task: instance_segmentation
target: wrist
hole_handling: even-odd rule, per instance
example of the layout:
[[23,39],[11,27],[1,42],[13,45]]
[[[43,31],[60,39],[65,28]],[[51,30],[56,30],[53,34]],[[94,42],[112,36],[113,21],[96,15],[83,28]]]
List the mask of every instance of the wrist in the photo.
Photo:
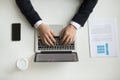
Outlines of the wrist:
[[70,24],[69,26],[75,30],[77,30],[77,29],[74,25]]
[[36,29],[38,30],[42,28],[43,26],[44,28],[44,23],[40,24]]

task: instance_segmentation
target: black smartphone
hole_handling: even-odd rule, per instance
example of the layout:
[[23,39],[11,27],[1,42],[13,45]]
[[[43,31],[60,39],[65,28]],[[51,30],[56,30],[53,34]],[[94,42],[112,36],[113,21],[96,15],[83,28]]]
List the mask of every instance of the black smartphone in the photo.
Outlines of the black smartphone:
[[12,41],[20,41],[21,37],[21,24],[19,23],[13,23],[12,26]]

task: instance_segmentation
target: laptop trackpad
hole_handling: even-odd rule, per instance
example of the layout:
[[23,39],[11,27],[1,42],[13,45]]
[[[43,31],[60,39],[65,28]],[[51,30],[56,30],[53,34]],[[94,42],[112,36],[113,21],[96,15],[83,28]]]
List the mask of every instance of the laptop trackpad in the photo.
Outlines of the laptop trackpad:
[[59,36],[63,28],[63,25],[50,25],[48,26],[52,29],[55,34],[55,36]]
[[52,52],[54,53],[50,52],[52,53],[48,52],[50,53],[45,52],[47,53],[43,52],[45,53],[36,53],[35,58],[35,62],[73,62],[78,61],[78,57],[76,52],[69,53],[65,53],[61,52],[63,53],[59,52],[58,53]]

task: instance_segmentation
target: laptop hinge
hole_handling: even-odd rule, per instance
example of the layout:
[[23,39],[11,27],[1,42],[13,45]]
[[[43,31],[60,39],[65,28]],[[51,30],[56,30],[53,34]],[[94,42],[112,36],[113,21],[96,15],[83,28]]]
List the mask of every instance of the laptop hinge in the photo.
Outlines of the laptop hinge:
[[45,53],[49,54],[53,53],[51,54],[56,54],[60,53],[61,54],[71,54],[73,52],[71,51],[41,51],[41,54],[45,54]]

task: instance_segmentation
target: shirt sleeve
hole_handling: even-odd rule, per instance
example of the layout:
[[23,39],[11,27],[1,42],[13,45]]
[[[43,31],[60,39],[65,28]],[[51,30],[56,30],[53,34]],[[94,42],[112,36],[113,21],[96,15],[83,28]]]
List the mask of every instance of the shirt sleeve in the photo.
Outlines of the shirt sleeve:
[[35,29],[36,27],[36,30],[39,26],[40,25],[44,22],[41,20],[40,20],[38,21],[34,24]]
[[82,26],[81,25],[74,21],[71,21],[70,24],[71,24],[77,29],[78,29]]

